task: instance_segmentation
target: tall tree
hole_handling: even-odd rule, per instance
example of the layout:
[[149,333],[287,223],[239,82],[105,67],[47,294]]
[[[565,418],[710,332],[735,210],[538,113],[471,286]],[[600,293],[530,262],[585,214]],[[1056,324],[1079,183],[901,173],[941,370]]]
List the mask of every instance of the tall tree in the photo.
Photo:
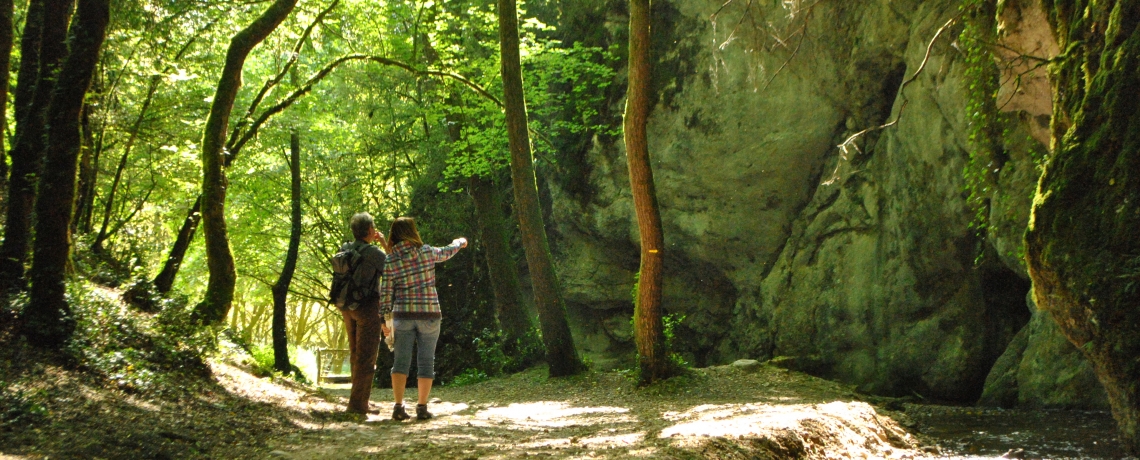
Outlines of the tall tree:
[[297,0],[275,0],[265,12],[251,24],[234,36],[227,51],[226,59],[213,100],[204,131],[202,151],[203,176],[202,187],[202,224],[204,233],[209,277],[204,300],[195,307],[194,316],[202,323],[219,323],[223,321],[231,308],[236,278],[233,256],[229,245],[224,212],[227,182],[223,156],[227,154],[223,150],[234,101],[241,84],[241,74],[246,58],[253,48],[267,37],[293,10]]
[[508,353],[523,352],[514,348],[526,348],[534,323],[523,302],[521,285],[516,268],[511,256],[508,231],[509,227],[503,212],[499,191],[492,180],[478,176],[469,178],[469,188],[475,207],[480,230],[481,242],[485,250],[488,272],[495,301],[497,319],[503,332]]
[[529,136],[527,116],[522,83],[516,1],[512,0],[498,0],[501,66],[513,188],[523,244],[532,279],[533,290],[549,367],[549,374],[553,377],[577,374],[587,369],[576,350],[566,317],[566,310],[559,283],[554,269],[540,206]]
[[37,178],[43,167],[45,117],[59,65],[67,53],[65,41],[73,0],[31,0],[28,7],[21,47],[21,66],[19,70],[15,96],[16,138],[10,154],[12,165],[10,175],[4,240],[0,247],[0,283],[6,288],[23,288],[24,265],[27,259]]
[[272,322],[272,337],[274,353],[274,368],[286,374],[292,371],[288,356],[286,314],[286,301],[292,279],[296,268],[302,231],[302,198],[299,135],[294,129],[290,137],[290,152],[289,163],[291,175],[291,222],[289,243],[285,259],[280,276],[272,288],[274,308]]
[[640,267],[635,310],[635,337],[638,353],[641,384],[647,384],[667,377],[671,370],[664,339],[662,316],[663,242],[662,225],[649,158],[646,127],[651,102],[650,93],[651,66],[650,57],[650,0],[630,0],[628,80],[627,98],[623,128],[631,187],[640,237]]
[[1026,236],[1026,256],[1037,306],[1050,312],[1068,339],[1085,353],[1105,389],[1125,447],[1133,455],[1140,454],[1140,320],[1140,209],[1140,102],[1140,0],[1046,0],[1044,5],[1064,56],[1054,61],[1050,70],[1054,96],[1053,133],[1054,152],[1049,157],[1039,183]]
[[[7,128],[7,112],[9,81],[11,52],[13,47],[13,16],[14,4],[13,0],[0,0],[0,74],[6,77],[0,79],[0,109],[0,128]],[[4,137],[0,132],[0,190],[5,187],[8,174],[8,165],[5,153],[6,151]]]
[[44,171],[39,183],[35,206],[36,218],[33,262],[30,273],[31,283],[30,303],[24,314],[24,334],[32,344],[45,347],[57,347],[68,339],[73,328],[65,295],[65,273],[71,248],[70,231],[76,184],[77,163],[80,145],[80,113],[93,76],[109,18],[109,0],[80,0],[70,34],[70,52],[58,75],[48,109]]

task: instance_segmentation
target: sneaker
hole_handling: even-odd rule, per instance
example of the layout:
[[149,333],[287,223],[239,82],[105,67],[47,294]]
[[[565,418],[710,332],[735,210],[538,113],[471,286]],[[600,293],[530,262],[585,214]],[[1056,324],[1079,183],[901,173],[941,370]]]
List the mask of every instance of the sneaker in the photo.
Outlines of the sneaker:
[[409,419],[410,417],[405,410],[403,404],[398,404],[394,406],[392,414],[392,419],[397,421],[401,421]]
[[416,418],[419,420],[427,420],[433,418],[433,414],[430,413],[427,409],[427,405],[417,404],[416,409]]

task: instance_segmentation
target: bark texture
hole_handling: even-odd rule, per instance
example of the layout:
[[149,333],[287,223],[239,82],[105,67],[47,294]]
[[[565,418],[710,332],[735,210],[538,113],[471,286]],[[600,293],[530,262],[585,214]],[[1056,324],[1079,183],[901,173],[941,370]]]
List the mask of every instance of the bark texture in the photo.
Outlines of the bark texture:
[[231,307],[236,278],[233,256],[229,245],[224,209],[227,183],[224,164],[224,145],[234,102],[241,84],[241,74],[246,58],[253,48],[267,37],[291,12],[296,4],[296,0],[276,0],[258,19],[234,36],[230,43],[204,131],[202,157],[203,171],[202,194],[202,224],[204,232],[209,278],[204,300],[195,307],[195,317],[202,323],[218,323],[223,322]]
[[554,377],[572,375],[585,370],[585,366],[579,357],[566,318],[566,310],[559,282],[555,274],[538,196],[537,184],[529,141],[528,124],[522,84],[516,2],[512,0],[498,0],[501,65],[513,188],[522,239],[531,276],[550,375]]
[[1037,305],[1051,313],[1066,337],[1088,357],[1104,387],[1121,432],[1121,439],[1131,455],[1140,454],[1140,360],[1140,241],[1136,231],[1140,224],[1140,92],[1140,1],[1044,1],[1063,54],[1051,67],[1055,103],[1052,127],[1054,151],[1039,182],[1026,239],[1026,258]]
[[470,191],[475,207],[481,234],[481,242],[485,249],[488,272],[495,301],[497,317],[508,347],[518,344],[524,344],[535,325],[524,304],[520,280],[511,256],[508,227],[502,208],[500,194],[493,181],[480,177],[472,177],[469,181]]
[[299,136],[295,130],[291,135],[290,140],[291,204],[291,223],[289,243],[286,256],[280,276],[272,288],[272,292],[274,305],[272,323],[272,335],[274,354],[274,366],[277,370],[287,374],[291,371],[287,345],[286,302],[288,291],[296,268],[302,231],[300,146],[299,145]]
[[661,220],[649,157],[646,128],[651,101],[650,94],[651,65],[650,58],[650,0],[630,0],[628,85],[626,107],[623,127],[631,187],[640,238],[640,267],[635,310],[635,337],[638,353],[641,384],[647,384],[666,378],[670,372],[670,363],[665,345],[662,318],[662,265],[664,245]]
[[23,288],[24,265],[27,259],[36,186],[43,164],[45,119],[58,67],[66,55],[67,49],[65,44],[72,0],[37,0],[29,3],[21,54],[23,60],[18,75],[18,84],[15,96],[17,124],[15,142],[11,151],[12,167],[10,175],[4,242],[0,247],[0,282],[10,288]]
[[[10,61],[13,44],[13,14],[14,4],[13,0],[0,0],[0,75],[10,75]],[[7,127],[7,112],[9,83],[8,78],[2,78],[0,82],[0,106],[6,109],[0,111],[0,127]],[[8,175],[8,163],[5,155],[6,149],[4,136],[0,136],[0,189],[5,189]],[[0,204],[0,209],[4,208]]]
[[67,341],[74,327],[65,295],[65,274],[70,252],[70,227],[76,189],[77,162],[80,145],[80,115],[95,69],[109,19],[109,0],[80,0],[69,40],[70,52],[59,74],[48,111],[47,143],[43,176],[39,183],[36,203],[36,236],[30,273],[31,283],[30,302],[24,313],[24,334],[32,344],[54,349]]

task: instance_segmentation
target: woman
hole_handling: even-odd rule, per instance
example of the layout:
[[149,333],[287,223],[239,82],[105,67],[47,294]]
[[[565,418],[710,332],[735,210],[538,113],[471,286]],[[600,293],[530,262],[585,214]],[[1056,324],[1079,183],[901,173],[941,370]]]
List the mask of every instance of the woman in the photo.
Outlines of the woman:
[[380,315],[392,313],[394,330],[389,330],[386,324],[381,325],[385,336],[395,333],[394,362],[391,373],[395,404],[391,418],[398,421],[410,418],[403,406],[404,391],[411,362],[413,343],[417,349],[417,376],[418,402],[415,416],[420,420],[428,420],[433,416],[426,408],[434,376],[434,352],[440,331],[441,311],[435,284],[435,264],[448,260],[468,244],[464,237],[456,238],[450,245],[441,248],[425,245],[417,231],[414,220],[409,217],[400,217],[393,222],[389,234],[391,250],[387,258],[380,287]]
[[353,270],[353,280],[361,286],[372,286],[372,292],[359,302],[353,303],[340,311],[346,328],[350,352],[351,377],[352,385],[347,409],[348,413],[365,414],[369,412],[369,401],[377,356],[382,322],[379,310],[379,297],[378,284],[385,265],[385,253],[373,244],[385,245],[384,236],[375,227],[373,217],[367,213],[363,212],[353,216],[350,221],[350,228],[355,238],[354,242],[345,244],[342,250],[349,249],[349,245],[356,245],[361,258]]

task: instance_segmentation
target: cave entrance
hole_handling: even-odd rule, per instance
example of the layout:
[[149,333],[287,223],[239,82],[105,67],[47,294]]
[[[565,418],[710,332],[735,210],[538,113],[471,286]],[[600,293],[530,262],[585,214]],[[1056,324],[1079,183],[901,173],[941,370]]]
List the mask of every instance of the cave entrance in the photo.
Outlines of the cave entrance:
[[985,370],[971,387],[970,400],[975,401],[982,393],[986,377],[999,357],[1003,354],[1016,334],[1027,325],[1032,316],[1032,312],[1027,304],[1027,296],[1031,288],[1031,281],[1004,267],[983,269],[980,280],[984,305],[985,335],[985,346],[981,368]]

